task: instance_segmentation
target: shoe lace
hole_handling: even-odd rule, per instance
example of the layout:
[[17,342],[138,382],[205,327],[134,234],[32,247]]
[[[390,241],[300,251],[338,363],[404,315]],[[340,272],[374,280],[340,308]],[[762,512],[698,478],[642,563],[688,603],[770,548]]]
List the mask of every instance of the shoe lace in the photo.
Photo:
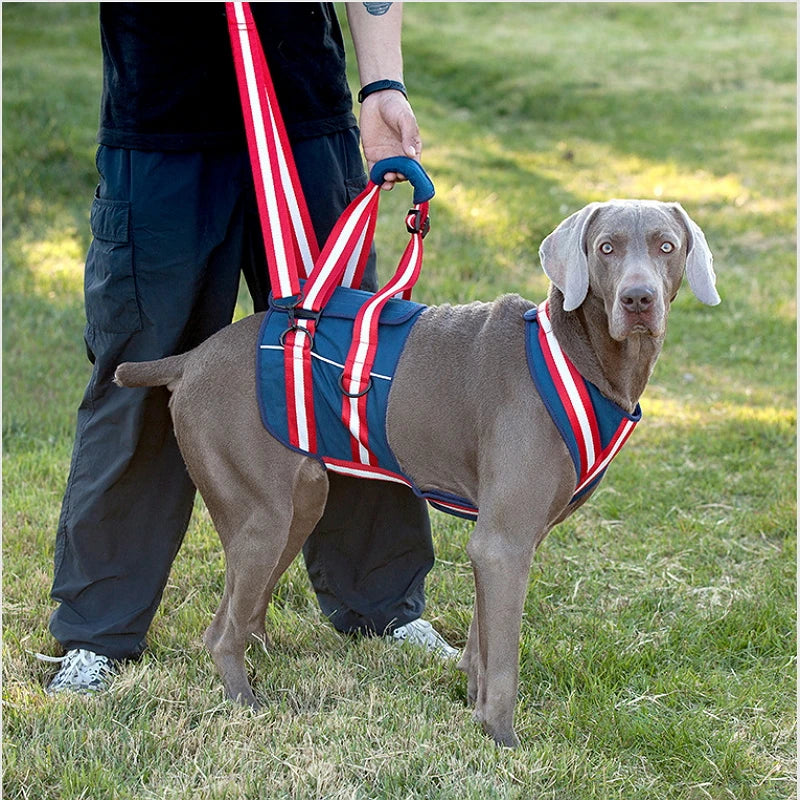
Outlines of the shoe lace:
[[422,639],[426,639],[430,637],[436,638],[437,634],[430,622],[422,619],[416,619],[407,624],[406,628],[409,630],[409,638],[413,640],[414,638]]
[[62,663],[59,673],[62,679],[79,680],[89,684],[103,679],[112,673],[111,663],[108,657],[83,649],[75,649],[67,652],[64,656],[58,657],[47,656],[39,653],[33,654],[37,659],[51,663]]

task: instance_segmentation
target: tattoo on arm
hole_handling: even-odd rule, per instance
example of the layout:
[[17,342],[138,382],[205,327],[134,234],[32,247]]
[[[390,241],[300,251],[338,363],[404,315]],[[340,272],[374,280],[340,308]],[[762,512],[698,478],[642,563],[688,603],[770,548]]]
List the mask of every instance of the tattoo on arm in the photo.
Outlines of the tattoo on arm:
[[375,16],[382,16],[388,11],[392,4],[391,2],[364,2],[363,4],[369,14]]

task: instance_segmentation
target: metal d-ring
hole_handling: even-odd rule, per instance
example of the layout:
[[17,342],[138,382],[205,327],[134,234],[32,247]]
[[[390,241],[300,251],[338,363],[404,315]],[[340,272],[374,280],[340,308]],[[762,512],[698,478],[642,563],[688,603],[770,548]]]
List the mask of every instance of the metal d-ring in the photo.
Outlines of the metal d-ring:
[[373,384],[372,377],[369,377],[367,385],[365,389],[360,392],[356,393],[351,393],[345,390],[343,383],[344,371],[339,377],[338,381],[341,392],[347,397],[354,398],[358,398],[363,396],[371,389]]
[[279,342],[282,347],[285,347],[285,336],[292,331],[299,331],[305,333],[309,338],[309,344],[310,348],[313,348],[314,342],[314,337],[312,332],[308,329],[295,323],[293,323],[279,335]]

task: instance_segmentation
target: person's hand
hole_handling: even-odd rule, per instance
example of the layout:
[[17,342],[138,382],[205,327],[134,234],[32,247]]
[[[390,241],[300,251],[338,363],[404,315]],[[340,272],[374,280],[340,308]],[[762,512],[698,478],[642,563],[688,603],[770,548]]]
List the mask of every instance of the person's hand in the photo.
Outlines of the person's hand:
[[[362,103],[359,123],[363,148],[368,172],[377,161],[394,156],[403,155],[419,161],[422,150],[422,142],[416,119],[409,103],[402,93],[394,90],[386,90],[370,94]],[[397,181],[405,180],[405,176],[395,172],[385,173],[382,189],[390,190]]]

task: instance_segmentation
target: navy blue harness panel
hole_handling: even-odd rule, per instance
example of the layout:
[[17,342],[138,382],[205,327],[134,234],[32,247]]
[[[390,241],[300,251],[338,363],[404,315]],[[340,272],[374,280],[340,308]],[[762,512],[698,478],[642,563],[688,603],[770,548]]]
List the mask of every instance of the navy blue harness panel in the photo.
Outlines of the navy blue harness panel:
[[[352,460],[351,435],[342,423],[342,392],[339,382],[351,340],[354,320],[362,304],[371,297],[369,293],[353,289],[337,288],[323,310],[315,332],[311,354],[312,362],[314,409],[317,425],[317,453],[308,453],[322,460],[325,456],[345,463]],[[369,446],[385,470],[401,475],[401,470],[387,442],[385,417],[392,377],[408,336],[425,306],[408,301],[390,300],[386,305],[381,316],[377,355],[371,372],[372,386],[367,395]],[[287,398],[284,377],[284,354],[281,338],[289,325],[287,312],[271,304],[261,328],[257,362],[259,401],[262,419],[269,432],[288,447]]]
[[395,299],[389,301],[381,312],[377,353],[371,373],[372,385],[366,396],[370,451],[378,458],[379,468],[369,467],[352,460],[351,436],[342,421],[342,393],[339,381],[351,340],[354,320],[364,302],[372,296],[367,292],[341,287],[336,289],[323,310],[315,332],[312,350],[313,389],[317,439],[317,452],[302,451],[290,444],[287,417],[287,398],[284,373],[284,353],[280,338],[290,323],[287,311],[271,304],[261,326],[256,357],[257,391],[262,422],[268,431],[285,446],[316,458],[327,468],[343,474],[398,482],[406,485],[436,508],[472,520],[477,519],[477,508],[469,500],[438,491],[421,491],[401,469],[388,443],[386,431],[386,418],[389,392],[397,364],[411,330],[426,306],[410,301]]

